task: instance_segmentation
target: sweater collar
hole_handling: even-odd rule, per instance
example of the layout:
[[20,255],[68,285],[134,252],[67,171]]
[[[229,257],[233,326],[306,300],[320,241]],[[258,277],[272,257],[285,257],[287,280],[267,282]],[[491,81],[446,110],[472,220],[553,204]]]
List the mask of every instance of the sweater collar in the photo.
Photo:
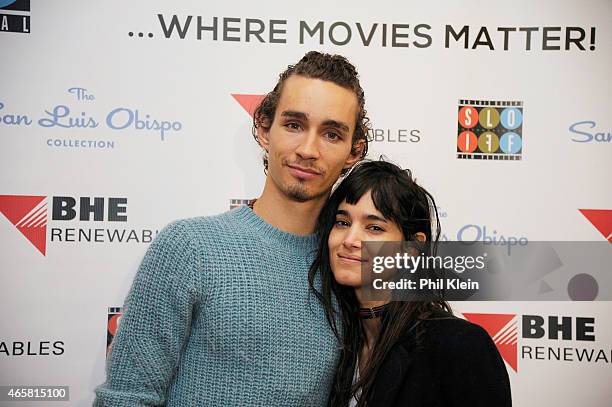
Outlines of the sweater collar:
[[234,209],[235,213],[239,220],[247,228],[255,231],[264,238],[275,242],[287,248],[291,249],[309,252],[316,248],[318,241],[318,233],[306,235],[299,235],[283,231],[273,226],[268,223],[247,206],[242,206]]

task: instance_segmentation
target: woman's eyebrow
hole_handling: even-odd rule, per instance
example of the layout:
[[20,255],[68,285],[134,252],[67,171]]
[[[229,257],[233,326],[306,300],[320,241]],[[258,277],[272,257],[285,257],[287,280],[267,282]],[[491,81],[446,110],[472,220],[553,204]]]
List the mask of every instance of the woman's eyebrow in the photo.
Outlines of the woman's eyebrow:
[[[368,220],[372,220],[387,223],[389,222],[383,217],[375,214],[368,214],[363,216],[364,219]],[[349,214],[348,211],[342,209],[338,209],[336,212],[336,216],[340,215],[341,216],[347,216],[348,218]]]
[[378,216],[378,215],[373,214],[369,214],[364,217],[369,220],[374,220],[382,222],[387,223],[387,220],[383,217]]

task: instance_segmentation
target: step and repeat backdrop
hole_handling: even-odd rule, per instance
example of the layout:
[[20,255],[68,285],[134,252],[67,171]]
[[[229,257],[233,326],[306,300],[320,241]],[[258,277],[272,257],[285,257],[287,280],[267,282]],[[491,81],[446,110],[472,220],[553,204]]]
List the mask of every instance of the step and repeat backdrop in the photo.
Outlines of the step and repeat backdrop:
[[[345,55],[359,70],[372,126],[369,158],[384,157],[411,170],[437,199],[445,240],[477,240],[503,244],[536,241],[612,241],[612,110],[610,106],[612,61],[612,1],[418,2],[290,2],[116,1],[0,0],[0,299],[0,385],[69,386],[69,400],[53,405],[90,406],[94,388],[105,380],[105,355],[121,319],[121,308],[143,254],[160,229],[174,219],[222,213],[260,194],[264,180],[261,152],[251,136],[252,109],[275,84],[279,73],[310,49]],[[612,397],[612,325],[611,302],[454,302],[457,314],[483,326],[494,339],[506,363],[516,406],[610,406]],[[538,281],[542,293],[567,289],[567,282],[554,278],[553,270]]]

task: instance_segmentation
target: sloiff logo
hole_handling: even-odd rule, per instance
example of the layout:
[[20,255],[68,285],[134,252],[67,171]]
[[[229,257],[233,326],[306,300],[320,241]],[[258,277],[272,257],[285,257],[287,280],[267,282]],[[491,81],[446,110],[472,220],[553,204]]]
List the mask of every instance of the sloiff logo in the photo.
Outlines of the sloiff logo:
[[456,142],[457,159],[504,160],[521,160],[523,147],[523,102],[519,101],[460,100],[459,99],[458,110],[458,130]]
[[243,206],[248,206],[251,200],[249,199],[231,199],[230,202],[230,210]]
[[108,310],[107,335],[107,343],[106,354],[109,354],[112,348],[112,342],[117,333],[117,328],[118,330],[120,320],[122,316],[122,307],[109,307]]
[[22,12],[30,12],[30,0],[0,0],[0,10],[7,11],[11,14],[0,13],[0,32],[29,33],[30,31],[30,16]]
[[6,195],[0,195],[0,211],[45,257],[46,253],[46,238],[47,216],[47,207],[46,196],[28,196]]
[[515,372],[518,372],[518,365],[517,360],[518,326],[516,314],[493,314],[471,313],[463,313],[466,319],[471,322],[479,325],[487,331],[491,337],[502,357]]
[[612,210],[602,209],[578,209],[581,213],[608,241],[612,243]]

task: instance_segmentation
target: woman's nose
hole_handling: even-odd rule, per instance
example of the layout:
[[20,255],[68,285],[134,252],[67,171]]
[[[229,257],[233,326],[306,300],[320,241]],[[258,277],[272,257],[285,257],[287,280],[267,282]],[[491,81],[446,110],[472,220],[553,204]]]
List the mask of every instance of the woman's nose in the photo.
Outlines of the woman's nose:
[[352,229],[348,230],[346,235],[343,241],[343,244],[346,248],[351,249],[361,249],[361,241],[363,240],[361,234],[357,229],[358,228],[350,228]]

